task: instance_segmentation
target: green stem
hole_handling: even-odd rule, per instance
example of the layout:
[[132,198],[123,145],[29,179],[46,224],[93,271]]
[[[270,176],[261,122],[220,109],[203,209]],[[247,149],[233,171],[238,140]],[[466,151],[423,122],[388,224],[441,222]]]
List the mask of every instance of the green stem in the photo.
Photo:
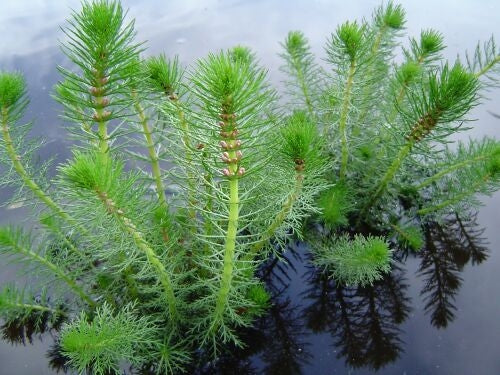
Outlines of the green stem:
[[[173,99],[174,104],[180,124],[182,132],[182,140],[184,147],[186,161],[188,165],[187,171],[188,189],[188,197],[189,207],[188,211],[190,219],[195,219],[196,213],[194,208],[196,201],[194,195],[195,187],[193,183],[194,177],[191,172],[191,167],[193,158],[192,153],[192,146],[191,141],[189,135],[190,134],[189,125],[186,119],[184,112],[178,98]],[[191,228],[194,230],[194,227]]]
[[294,188],[282,206],[280,211],[267,229],[261,236],[259,240],[252,246],[250,250],[245,257],[245,261],[250,261],[254,259],[258,254],[261,249],[265,246],[272,237],[277,229],[279,228],[286,218],[292,209],[295,203],[299,197],[303,187],[304,176],[302,172],[298,171],[296,175],[295,183]]
[[473,193],[486,182],[490,179],[490,174],[486,174],[482,179],[472,186],[469,190],[462,193],[437,205],[421,209],[416,212],[420,215],[425,215],[439,210],[453,204],[457,203],[466,198]]
[[428,178],[418,185],[417,184],[416,189],[421,189],[430,185],[444,176],[454,171],[473,163],[486,159],[488,157],[482,156],[478,156],[478,157],[460,162],[453,165],[439,172]]
[[155,149],[153,140],[152,136],[152,132],[149,126],[148,121],[143,109],[138,100],[137,96],[134,92],[132,95],[133,96],[135,109],[138,115],[140,123],[142,127],[148,150],[153,176],[156,186],[157,193],[160,204],[165,210],[168,210],[168,207],[165,193],[165,189],[163,183],[161,174],[161,170],[159,162],[159,158]]
[[411,151],[414,143],[409,141],[406,145],[402,147],[400,151],[374,190],[373,194],[370,194],[370,199],[361,212],[362,213],[359,215],[358,224],[362,219],[368,212],[371,207],[376,203],[386,189],[388,185],[392,180],[399,169],[402,163]]
[[316,115],[313,109],[312,102],[307,85],[305,81],[304,73],[301,68],[301,65],[296,56],[291,56],[292,58],[291,60],[293,69],[294,69],[297,75],[297,80],[299,84],[308,111],[311,118],[315,118]]
[[98,196],[105,206],[108,212],[112,213],[118,220],[126,231],[133,239],[136,245],[145,255],[149,264],[155,271],[164,289],[165,298],[169,311],[169,315],[172,321],[175,322],[179,319],[177,308],[177,301],[169,274],[160,259],[155,252],[144,238],[142,234],[131,221],[129,218],[124,215],[123,211],[116,206],[114,202],[110,199],[106,193],[96,190]]
[[[212,198],[213,190],[212,185],[213,181],[211,173],[206,173],[204,177],[204,182],[206,193],[207,198],[205,206],[205,210],[209,212],[213,211],[213,196]],[[205,220],[204,227],[204,232],[207,237],[211,236],[213,231],[213,225],[212,220],[208,219],[209,220]],[[205,161],[208,155],[204,151],[202,158],[202,164],[208,172],[208,166]],[[210,249],[210,245],[207,243],[205,246],[205,254],[209,254]]]
[[394,224],[390,223],[390,226],[405,240],[409,243],[411,242],[411,237],[402,229],[398,226]]
[[94,269],[94,265],[92,259],[89,259],[89,257],[77,248],[67,237],[56,225],[46,225],[46,228],[54,233],[58,238],[64,242],[64,243],[72,252],[88,262],[89,266]]
[[475,77],[478,78],[483,75],[487,73],[493,66],[500,62],[500,55],[498,55],[488,64],[485,66],[479,71],[475,73]]
[[55,213],[69,223],[73,225],[77,225],[76,221],[70,216],[56,203],[48,196],[30,176],[20,161],[21,157],[16,153],[10,133],[8,123],[8,112],[5,106],[2,109],[2,133],[5,146],[8,155],[16,172],[21,178],[24,183],[33,193],[40,200]]
[[371,53],[371,58],[376,55],[378,51],[384,34],[387,29],[387,25],[384,24],[380,29],[378,33],[372,48]]
[[94,307],[96,304],[90,296],[79,286],[78,286],[74,280],[57,266],[45,258],[34,252],[21,246],[15,242],[11,242],[11,246],[18,252],[23,254],[27,257],[32,259],[37,262],[41,264],[50,270],[67,284],[71,290],[73,290],[78,296],[92,307]]
[[14,303],[8,302],[7,304],[9,308],[14,309],[19,309],[34,310],[44,312],[48,312],[54,314],[65,314],[62,310],[50,308],[45,306],[32,304],[22,303]]
[[[106,121],[99,121],[98,123],[99,145],[99,150],[102,155],[107,155],[108,149],[108,142],[107,125]],[[98,110],[97,111],[98,115],[101,114],[102,116],[102,110],[100,109]]]
[[[380,45],[383,37],[388,27],[384,24],[380,29],[374,42],[370,55],[370,60],[374,59],[379,50]],[[365,102],[362,108],[362,112],[359,118],[358,125],[362,124],[365,119],[369,109],[369,107],[366,103],[366,99],[370,93],[370,90],[372,90],[373,86],[369,86],[365,86],[361,97],[362,97]],[[375,69],[374,65],[370,65],[367,75],[368,78],[367,81],[371,79]]]
[[354,75],[356,70],[356,66],[353,60],[350,65],[344,96],[340,117],[339,128],[340,133],[341,137],[341,162],[340,177],[342,180],[345,176],[348,162],[348,146],[346,126],[349,109],[351,98],[353,82]]
[[[401,88],[396,99],[396,104],[392,107],[392,111],[388,117],[388,124],[392,124],[396,117],[398,112],[397,109],[405,97],[407,92],[407,90],[411,81],[404,80],[406,81],[403,83]],[[416,60],[417,66],[421,66],[423,64],[425,57],[424,55],[420,55]]]
[[[235,251],[239,214],[239,199],[238,176],[233,176],[229,181],[229,187],[230,191],[229,200],[229,213],[227,231],[225,242],[224,258],[223,263],[223,270],[221,282],[217,297],[215,309],[214,313],[215,317],[214,321],[217,322],[221,320],[226,309],[233,274]],[[234,166],[234,173],[236,170],[236,166]]]

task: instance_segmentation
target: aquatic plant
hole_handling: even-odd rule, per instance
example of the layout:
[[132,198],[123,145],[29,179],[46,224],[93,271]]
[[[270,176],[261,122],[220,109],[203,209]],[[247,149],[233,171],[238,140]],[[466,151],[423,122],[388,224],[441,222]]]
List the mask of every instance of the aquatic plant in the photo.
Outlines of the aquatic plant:
[[185,70],[176,57],[143,57],[144,44],[135,40],[134,22],[128,22],[119,2],[107,0],[84,1],[81,10],[73,13],[65,29],[63,50],[73,66],[58,68],[61,76],[53,97],[65,107],[63,115],[74,143],[72,157],[57,168],[57,175],[50,179],[50,162],[38,164],[35,154],[44,141],[28,138],[31,125],[22,122],[28,100],[24,78],[17,72],[0,72],[1,166],[0,186],[18,189],[9,202],[33,204],[35,228],[30,231],[14,226],[0,229],[0,256],[21,263],[49,289],[36,302],[29,290],[7,285],[0,293],[0,311],[6,321],[40,314],[67,318],[60,332],[60,350],[79,372],[118,372],[120,360],[157,373],[180,372],[201,347],[203,355],[215,357],[225,345],[243,346],[237,330],[248,326],[270,306],[270,296],[257,272],[269,255],[280,256],[291,237],[307,238],[313,251],[313,263],[343,283],[371,284],[391,269],[391,242],[419,251],[424,242],[421,224],[450,212],[458,213],[478,202],[476,195],[497,191],[500,180],[500,143],[492,138],[449,146],[450,136],[466,129],[467,113],[482,100],[481,91],[497,82],[499,53],[492,39],[463,62],[443,62],[439,52],[445,47],[440,33],[427,29],[403,51],[404,63],[392,63],[405,23],[405,10],[391,2],[378,8],[370,21],[343,23],[326,43],[326,66],[317,65],[304,34],[293,30],[282,44],[289,104],[283,105],[252,50],[241,46],[209,55]]

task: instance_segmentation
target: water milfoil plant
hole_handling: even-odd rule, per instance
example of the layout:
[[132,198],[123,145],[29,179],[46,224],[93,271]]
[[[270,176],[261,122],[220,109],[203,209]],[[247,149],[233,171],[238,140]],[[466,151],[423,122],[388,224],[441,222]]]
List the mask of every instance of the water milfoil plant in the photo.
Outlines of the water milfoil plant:
[[[404,30],[405,11],[392,2],[378,8],[370,21],[345,22],[327,39],[325,65],[317,64],[304,34],[293,30],[282,44],[283,72],[287,75],[285,105],[268,81],[267,73],[250,49],[240,46],[208,55],[185,69],[176,57],[144,57],[145,44],[137,41],[133,21],[129,23],[119,2],[106,0],[83,1],[81,10],[73,13],[64,30],[63,51],[73,65],[58,68],[62,78],[53,91],[73,141],[71,157],[57,166],[37,162],[36,153],[44,141],[28,137],[31,124],[22,123],[28,99],[22,74],[0,71],[1,186],[17,189],[9,203],[33,204],[33,230],[14,225],[0,229],[0,256],[21,263],[30,286],[5,285],[0,293],[0,311],[7,322],[37,316],[66,321],[59,334],[59,345],[69,364],[81,373],[119,372],[121,361],[154,373],[175,373],[187,368],[195,356],[214,357],[230,345],[244,346],[238,330],[250,326],[272,303],[265,284],[256,276],[270,255],[281,256],[291,238],[309,241],[313,264],[340,283],[366,285],[374,282],[390,271],[393,248],[397,246],[419,251],[424,244],[422,227],[449,213],[464,213],[477,203],[476,195],[496,192],[500,181],[500,144],[491,138],[450,145],[450,136],[464,130],[469,111],[483,100],[480,91],[496,83],[499,56],[493,39],[463,61],[444,62],[440,55],[445,45],[439,31],[425,30],[402,51],[403,63],[392,62]],[[43,298],[33,299],[37,289],[29,274],[42,281]]]

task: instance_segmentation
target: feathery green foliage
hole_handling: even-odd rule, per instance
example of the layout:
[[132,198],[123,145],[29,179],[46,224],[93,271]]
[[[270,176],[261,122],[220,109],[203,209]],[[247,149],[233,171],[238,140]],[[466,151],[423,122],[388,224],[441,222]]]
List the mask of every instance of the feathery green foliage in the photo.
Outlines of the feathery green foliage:
[[388,243],[381,237],[376,237],[357,235],[351,240],[347,235],[331,240],[326,240],[325,243],[313,243],[315,257],[312,262],[317,266],[326,270],[331,277],[349,285],[357,284],[361,285],[372,284],[373,282],[382,278],[384,273],[390,271],[391,256]]
[[398,243],[404,248],[408,248],[414,251],[420,251],[423,247],[425,243],[424,236],[420,227],[412,225],[408,226],[401,227],[393,225],[394,230]]
[[151,339],[156,329],[155,324],[148,316],[137,317],[133,312],[134,308],[130,305],[123,306],[118,313],[114,314],[113,309],[105,302],[95,312],[92,318],[82,312],[80,316],[62,328],[61,334],[62,338],[60,343],[63,354],[69,358],[69,363],[82,374],[91,368],[94,374],[105,374],[112,371],[116,373],[119,371],[119,361],[126,360],[136,365],[141,363],[141,353],[151,349],[158,343]]
[[[310,245],[314,264],[340,283],[367,285],[389,273],[393,246],[418,251],[424,246],[423,227],[445,215],[468,211],[480,202],[479,195],[497,192],[500,182],[500,142],[492,138],[453,143],[452,136],[465,130],[471,111],[498,82],[500,56],[492,38],[464,60],[445,62],[440,54],[445,47],[442,34],[432,29],[423,30],[418,38],[411,38],[402,49],[403,62],[395,64],[406,22],[405,9],[391,1],[377,8],[369,20],[343,22],[326,40],[324,66],[316,62],[306,35],[292,30],[281,45],[286,96],[282,99],[269,83],[267,73],[251,49],[238,45],[228,50],[211,53],[185,69],[176,57],[142,56],[143,46],[118,0],[85,0],[64,29],[63,50],[72,65],[58,68],[61,75],[53,96],[63,105],[69,133],[76,139],[71,158],[58,166],[55,178],[46,173],[49,163],[36,163],[37,150],[44,142],[28,137],[31,125],[19,123],[28,104],[23,75],[0,71],[0,186],[17,189],[9,202],[32,203],[35,228],[29,232],[13,226],[0,229],[0,257],[23,264],[26,282],[38,277],[47,290],[40,302],[18,287],[6,286],[0,293],[0,312],[6,320],[36,316],[66,317],[67,323],[60,333],[61,348],[77,372],[117,373],[122,361],[157,374],[182,373],[197,354],[215,357],[228,345],[244,346],[238,330],[248,327],[274,303],[257,274],[271,254],[279,257],[293,238],[305,239]],[[68,304],[61,308],[62,296]]]
[[19,73],[14,73],[0,72],[0,106],[3,107],[9,108],[16,104],[20,98],[21,99],[25,92],[25,84],[23,76]]
[[322,193],[318,200],[318,204],[322,211],[320,217],[324,220],[325,224],[333,228],[338,226],[340,227],[348,225],[349,222],[348,215],[352,205],[351,199],[349,195],[349,190],[343,183],[339,182],[334,186]]

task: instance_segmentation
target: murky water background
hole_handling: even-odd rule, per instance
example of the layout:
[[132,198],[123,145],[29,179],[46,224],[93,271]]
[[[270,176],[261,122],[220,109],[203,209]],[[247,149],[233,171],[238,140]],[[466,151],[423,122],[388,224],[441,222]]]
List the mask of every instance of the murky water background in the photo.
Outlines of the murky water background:
[[[472,232],[475,239],[467,238],[460,229],[469,223],[450,222],[446,228],[429,228],[427,249],[417,257],[409,256],[384,282],[366,289],[345,289],[320,278],[307,267],[306,254],[301,246],[290,252],[290,266],[270,264],[266,276],[275,288],[274,307],[248,336],[252,348],[223,361],[216,370],[206,368],[205,373],[275,374],[371,374],[378,369],[381,374],[464,374],[491,375],[500,373],[500,294],[497,289],[500,282],[500,193],[485,199]],[[347,19],[368,17],[379,2],[362,0],[350,1],[249,1],[180,1],[128,0],[123,2],[131,17],[135,17],[139,40],[148,39],[148,55],[164,52],[170,55],[179,54],[181,61],[187,65],[208,52],[241,44],[251,46],[269,71],[272,82],[278,86],[282,78],[279,72],[279,43],[290,29],[301,29],[309,38],[315,52],[321,56],[325,39],[336,26]],[[59,49],[57,40],[64,38],[59,28],[72,8],[78,9],[79,1],[21,0],[0,0],[0,69],[21,70],[26,76],[32,101],[26,118],[35,119],[34,134],[42,134],[51,141],[42,151],[42,159],[57,152],[61,161],[68,156],[68,144],[57,115],[57,106],[49,95],[58,78],[55,65],[69,65]],[[408,13],[407,31],[416,37],[422,28],[432,27],[442,31],[448,47],[444,54],[451,60],[466,49],[472,50],[478,40],[485,40],[493,34],[500,40],[500,0],[411,1],[401,1]],[[48,333],[41,337],[33,336],[33,343],[12,345],[0,339],[0,375],[54,374],[45,356],[52,341]],[[491,93],[491,100],[475,110],[473,116],[479,119],[470,133],[471,137],[500,136],[500,121],[487,112],[500,113],[500,89]],[[0,209],[0,224],[20,221],[24,215],[22,209]],[[14,272],[1,268],[0,282],[14,278]],[[490,255],[482,262],[482,256],[486,251]]]

